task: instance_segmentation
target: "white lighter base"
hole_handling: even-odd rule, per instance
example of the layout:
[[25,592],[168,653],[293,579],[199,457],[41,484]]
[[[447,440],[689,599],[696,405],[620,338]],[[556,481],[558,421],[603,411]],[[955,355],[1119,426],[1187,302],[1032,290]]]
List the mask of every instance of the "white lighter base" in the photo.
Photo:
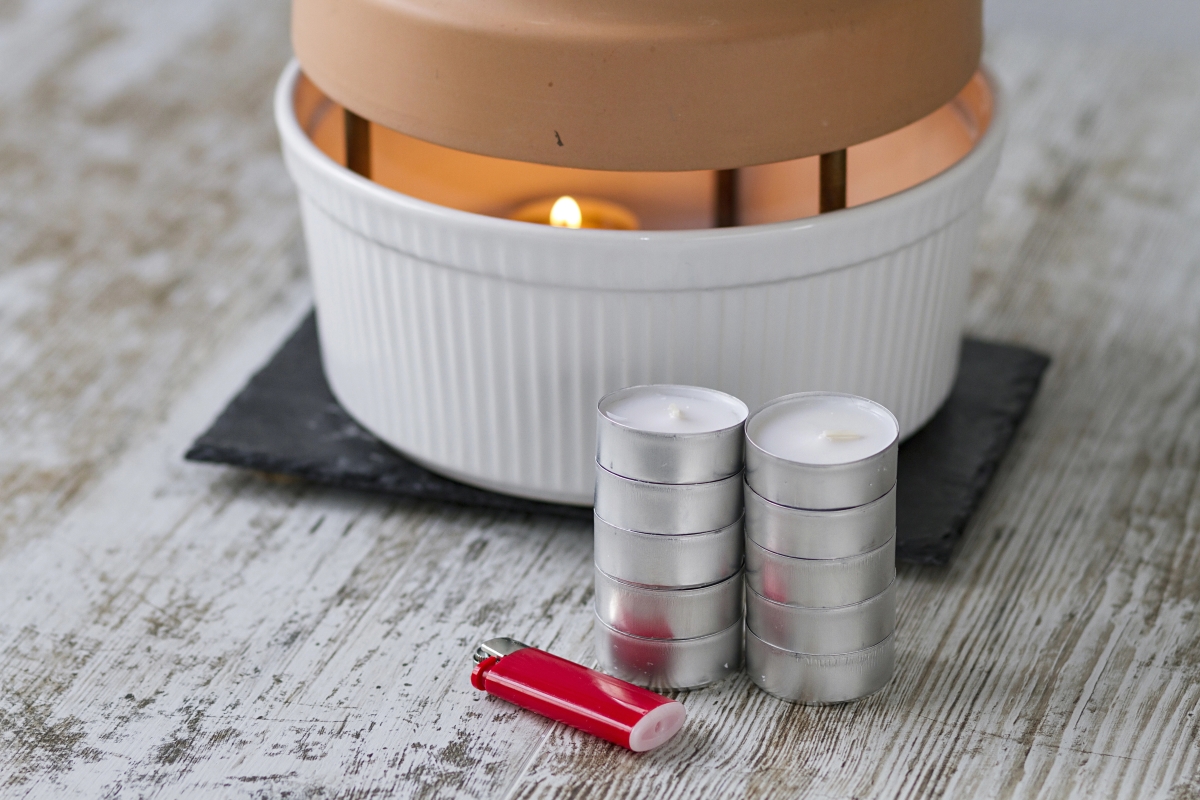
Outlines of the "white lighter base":
[[763,450],[782,459],[803,464],[828,465],[851,463],[879,454],[896,440],[898,433],[895,421],[885,409],[866,399],[844,395],[816,394],[795,399],[764,410],[754,426],[753,441]]
[[686,708],[677,701],[671,701],[652,710],[634,725],[629,736],[629,748],[635,752],[644,752],[657,748],[673,737],[682,727],[686,719]]
[[745,404],[724,393],[695,386],[651,385],[631,388],[622,392],[600,408],[601,413],[611,420],[628,428],[654,433],[675,434],[704,433],[724,430],[742,423],[746,416]]

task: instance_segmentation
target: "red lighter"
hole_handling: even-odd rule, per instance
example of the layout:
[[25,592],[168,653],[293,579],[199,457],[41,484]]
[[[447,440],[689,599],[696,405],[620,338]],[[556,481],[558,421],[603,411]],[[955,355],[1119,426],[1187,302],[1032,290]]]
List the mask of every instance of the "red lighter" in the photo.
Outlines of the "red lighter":
[[663,744],[678,732],[686,720],[686,711],[681,703],[506,637],[487,640],[475,650],[471,683],[476,688],[549,718],[571,726],[637,752],[649,751]]

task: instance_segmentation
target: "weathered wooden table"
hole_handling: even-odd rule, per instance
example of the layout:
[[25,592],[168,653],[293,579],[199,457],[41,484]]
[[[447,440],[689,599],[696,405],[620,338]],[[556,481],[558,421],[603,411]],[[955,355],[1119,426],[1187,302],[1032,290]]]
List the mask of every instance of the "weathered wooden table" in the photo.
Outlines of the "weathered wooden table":
[[1200,55],[1014,34],[992,37],[989,58],[1009,88],[1014,122],[974,265],[969,324],[975,334],[1028,344],[1055,357],[1038,401],[950,567],[901,569],[897,677],[884,694],[841,708],[790,707],[757,691],[745,677],[681,696],[691,715],[685,731],[663,750],[637,757],[483,696],[467,685],[470,650],[480,638],[509,633],[578,660],[590,661],[591,540],[588,526],[339,493],[181,461],[181,453],[302,314],[309,303],[294,195],[279,158],[267,99],[288,53],[284,2],[0,1],[0,749],[0,796],[160,797],[591,796],[715,797],[1124,796],[1200,797],[1200,154]]

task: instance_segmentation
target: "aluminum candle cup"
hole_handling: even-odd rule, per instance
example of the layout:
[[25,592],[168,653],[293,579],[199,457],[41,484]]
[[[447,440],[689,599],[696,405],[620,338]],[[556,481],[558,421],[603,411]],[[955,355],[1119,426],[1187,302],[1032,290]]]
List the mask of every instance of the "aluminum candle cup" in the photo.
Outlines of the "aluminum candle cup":
[[685,689],[702,687],[724,679],[739,670],[742,662],[743,627],[740,620],[722,631],[703,637],[667,640],[638,637],[621,632],[607,625],[597,616],[594,623],[594,636],[596,656],[601,670],[629,682],[658,689]]
[[885,591],[860,603],[832,608],[811,608],[777,603],[763,597],[748,587],[746,593],[746,626],[766,643],[788,651],[809,654],[843,654],[874,646],[892,634],[895,628],[896,585],[894,580]]
[[864,554],[841,559],[800,559],[777,554],[763,548],[752,540],[746,541],[746,580],[749,586],[760,595],[777,603],[820,608],[843,606],[864,601],[886,590],[895,577],[895,539],[894,535],[883,546]]
[[597,515],[611,525],[628,530],[648,533],[671,534],[699,533],[722,529],[734,523],[742,516],[743,496],[741,476],[737,473],[721,480],[697,484],[664,484],[633,480],[613,474],[597,463],[594,508]]
[[620,581],[595,568],[595,611],[600,621],[621,632],[646,639],[686,639],[711,635],[739,622],[742,617],[743,578],[741,572],[721,582],[703,587],[684,589],[655,589]]
[[833,511],[816,511],[786,507],[767,500],[756,493],[747,484],[744,489],[746,536],[765,549],[781,555],[809,559],[838,559],[862,554],[884,545],[895,533],[896,490],[894,486],[882,497],[863,506]]
[[823,392],[809,392],[784,396],[768,403],[752,414],[746,424],[746,483],[760,496],[779,505],[812,510],[844,509],[865,505],[885,495],[895,484],[900,424],[886,407],[867,399],[851,395]]
[[747,628],[745,646],[746,669],[754,683],[771,695],[789,702],[813,705],[821,705],[846,702],[871,695],[883,688],[891,679],[895,665],[894,635],[871,647],[844,654],[820,655],[791,652],[766,643],[751,630]]
[[597,513],[594,517],[595,566],[603,572],[623,582],[660,587],[697,587],[720,582],[739,572],[743,561],[743,524],[741,519],[723,529],[702,533],[669,535],[637,532],[616,527],[606,522]]
[[639,481],[664,484],[696,484],[713,482],[742,472],[744,425],[749,410],[742,401],[725,393],[701,387],[669,385],[632,386],[609,394],[599,401],[597,408],[597,464],[614,474]]

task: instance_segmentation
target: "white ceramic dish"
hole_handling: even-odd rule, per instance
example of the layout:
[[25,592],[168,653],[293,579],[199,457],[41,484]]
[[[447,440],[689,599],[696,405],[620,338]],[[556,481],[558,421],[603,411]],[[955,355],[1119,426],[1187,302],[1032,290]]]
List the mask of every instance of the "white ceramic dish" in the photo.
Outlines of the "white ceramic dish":
[[293,62],[281,76],[274,106],[285,158],[299,191],[326,373],[335,396],[359,422],[412,459],[440,473],[485,488],[542,500],[592,505],[596,401],[610,391],[635,384],[672,383],[713,387],[738,397],[752,408],[790,392],[821,388],[869,397],[893,410],[905,436],[920,427],[941,405],[955,378],[971,257],[981,202],[999,158],[1005,114],[986,83],[982,92],[992,120],[965,156],[932,178],[891,196],[831,214],[728,229],[622,231],[566,230],[471,213],[402,194],[353,174],[320,151],[296,117],[298,68]]

